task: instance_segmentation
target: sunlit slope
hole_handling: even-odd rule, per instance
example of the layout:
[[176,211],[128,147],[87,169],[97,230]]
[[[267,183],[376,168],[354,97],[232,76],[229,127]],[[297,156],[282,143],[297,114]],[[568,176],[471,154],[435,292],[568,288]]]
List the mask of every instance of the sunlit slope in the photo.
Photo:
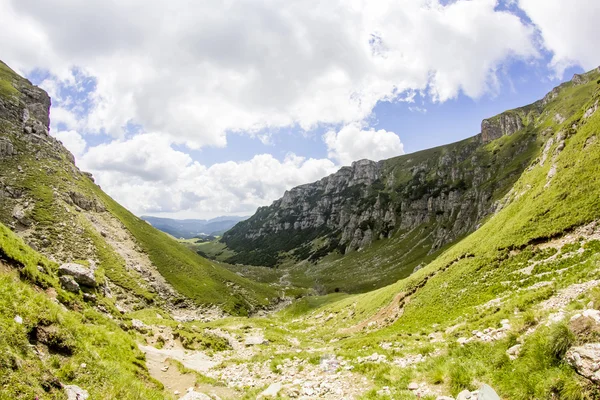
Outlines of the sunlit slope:
[[[31,245],[58,262],[74,260],[94,260],[109,280],[119,288],[121,294],[132,298],[130,302],[138,302],[137,307],[167,300],[174,304],[187,298],[200,305],[217,306],[228,312],[243,314],[268,304],[278,294],[270,286],[255,283],[206,260],[132,214],[108,196],[93,181],[92,177],[77,168],[73,155],[58,141],[48,134],[48,111],[50,100],[46,93],[19,76],[4,64],[0,63],[0,193],[0,221],[11,227]],[[180,298],[163,299],[149,280],[147,271],[136,269],[136,260],[130,260],[131,256],[136,259],[150,259],[149,268],[156,269],[179,294]],[[118,246],[130,235],[135,245],[126,256]],[[113,232],[106,231],[112,226]]]

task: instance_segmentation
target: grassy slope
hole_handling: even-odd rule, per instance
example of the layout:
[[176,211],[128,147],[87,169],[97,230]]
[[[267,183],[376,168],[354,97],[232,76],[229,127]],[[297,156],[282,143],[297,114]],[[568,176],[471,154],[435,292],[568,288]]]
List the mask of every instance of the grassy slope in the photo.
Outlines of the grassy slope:
[[[92,398],[113,399],[165,399],[161,385],[151,379],[145,368],[143,355],[136,347],[134,337],[124,332],[116,323],[83,302],[81,297],[66,293],[60,289],[55,273],[57,265],[32,250],[2,224],[0,224],[0,249],[4,263],[0,261],[0,359],[0,399],[59,399],[65,396],[57,383],[76,384],[87,389]],[[34,329],[40,327],[52,328],[53,333],[52,342],[61,345],[62,352],[48,351],[42,356],[36,354],[30,344],[29,336]],[[60,300],[71,309],[66,308],[51,299],[43,292],[43,288],[57,292]],[[19,315],[23,320],[22,325],[14,320]],[[18,266],[18,274],[7,265]]]
[[[44,143],[27,143],[20,138],[20,127],[1,120],[0,131],[3,136],[9,138],[18,151],[17,156],[0,159],[0,175],[5,184],[25,193],[25,197],[33,199],[35,205],[28,215],[36,225],[36,237],[49,239],[51,244],[43,250],[49,254],[70,254],[75,259],[85,259],[87,250],[91,245],[100,263],[101,272],[116,284],[150,302],[155,299],[155,295],[143,283],[139,274],[126,268],[124,261],[74,208],[59,200],[59,193],[65,194],[75,190],[91,198],[98,198],[105,204],[109,212],[120,220],[131,233],[159,271],[181,294],[201,304],[221,306],[225,311],[237,314],[245,314],[254,307],[267,305],[278,293],[268,285],[253,282],[206,260],[132,214],[115,202],[75,168],[68,159],[68,152],[63,148],[55,149]],[[2,90],[0,94],[5,98],[6,94],[18,95],[12,81],[26,82],[0,62],[0,84],[13,90]],[[8,223],[13,221],[12,212],[13,203],[8,199],[0,205],[0,221]],[[23,172],[18,172],[19,166]]]
[[[499,325],[500,319],[511,318],[517,326],[517,332],[524,332],[536,315],[532,313],[535,305],[570,284],[600,278],[600,242],[592,241],[577,251],[578,246],[562,250],[569,254],[554,259],[533,245],[564,233],[575,227],[600,219],[600,137],[600,113],[596,112],[590,119],[582,120],[582,115],[600,96],[600,86],[595,83],[600,74],[593,72],[589,84],[577,86],[568,83],[536,123],[540,133],[551,127],[542,137],[546,139],[560,131],[567,133],[564,150],[558,152],[556,143],[551,147],[545,165],[535,162],[519,179],[508,197],[508,204],[475,232],[448,250],[423,269],[396,284],[368,293],[349,297],[325,307],[322,311],[337,313],[338,317],[330,321],[332,332],[342,325],[352,325],[366,319],[388,304],[397,293],[413,293],[397,321],[389,327],[366,335],[361,334],[341,340],[341,347],[353,352],[367,345],[370,352],[381,341],[403,340],[418,343],[420,336],[463,323],[450,337],[470,336],[470,330]],[[409,373],[388,367],[385,371],[373,371],[382,384],[400,387],[416,375],[429,376],[430,382],[450,384],[455,395],[459,388],[470,386],[473,379],[495,383],[502,395],[512,398],[545,398],[553,394],[567,397],[569,390],[575,399],[582,398],[585,383],[579,381],[575,373],[552,353],[554,328],[541,328],[526,341],[524,355],[512,364],[508,362],[504,351],[515,343],[514,335],[494,344],[475,344],[463,347],[450,346],[448,354]],[[526,279],[511,273],[538,260],[547,260],[535,269],[532,277]],[[495,298],[503,298],[499,306],[483,310],[476,308]],[[554,162],[558,172],[547,187],[547,175]],[[551,120],[557,112],[568,118],[563,124],[558,125]],[[543,280],[551,283],[537,289],[520,290]],[[590,299],[586,296],[572,306],[581,307]],[[348,309],[354,310],[351,317],[342,318]],[[547,276],[535,275],[547,272]],[[570,128],[577,123],[578,129]]]
[[[421,200],[433,197],[439,200],[451,192],[464,196],[465,201],[472,201],[476,193],[482,197],[467,208],[455,207],[452,214],[431,212],[426,221],[410,231],[396,229],[391,239],[375,240],[373,244],[359,251],[342,255],[336,250],[332,251],[326,238],[340,233],[332,232],[316,233],[318,237],[294,234],[294,242],[284,236],[266,237],[259,241],[243,241],[244,226],[261,223],[260,214],[269,213],[268,209],[260,209],[255,216],[229,232],[229,241],[233,244],[240,242],[251,250],[231,256],[233,250],[220,242],[199,247],[208,257],[233,262],[254,263],[253,254],[257,256],[264,253],[263,242],[269,242],[270,252],[278,251],[279,268],[290,271],[290,281],[296,285],[306,287],[319,286],[330,292],[336,289],[352,293],[363,292],[387,285],[407,276],[420,264],[427,264],[449,246],[432,250],[437,244],[435,234],[453,231],[457,235],[451,243],[455,243],[469,232],[467,228],[459,232],[460,227],[472,227],[481,216],[479,208],[489,208],[493,202],[503,197],[511,188],[525,168],[539,153],[544,142],[530,121],[529,114],[538,109],[539,103],[512,111],[528,125],[525,129],[482,146],[477,136],[454,143],[386,160],[383,167],[382,180],[385,184],[374,185],[370,197],[374,201],[377,197],[384,203],[389,201],[398,208],[409,200]],[[456,182],[444,172],[443,179],[438,175],[444,160],[465,159],[452,165]],[[324,250],[330,253],[316,262],[301,261],[313,252]],[[410,218],[411,210],[407,210],[405,216],[400,214],[399,218]],[[273,266],[275,259],[264,265]],[[466,195],[464,189],[473,187]]]
[[[245,314],[250,309],[257,305],[267,305],[272,298],[277,296],[276,290],[264,284],[253,282],[201,257],[185,246],[166,234],[154,228],[122,207],[94,185],[90,185],[90,189],[101,199],[111,213],[118,218],[133,235],[161,274],[183,295],[203,304],[217,304],[227,311],[236,314]],[[227,283],[233,284],[232,289]]]

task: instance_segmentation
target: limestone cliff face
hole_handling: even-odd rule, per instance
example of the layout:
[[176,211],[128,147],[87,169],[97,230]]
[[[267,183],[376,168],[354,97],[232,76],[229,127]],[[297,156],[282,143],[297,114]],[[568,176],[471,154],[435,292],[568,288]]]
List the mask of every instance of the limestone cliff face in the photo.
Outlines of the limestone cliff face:
[[[379,162],[364,160],[358,161],[317,182],[296,187],[288,191],[270,206],[259,209],[253,217],[238,224],[224,235],[223,241],[238,254],[229,261],[261,265],[274,265],[281,260],[284,252],[296,258],[315,260],[333,251],[348,253],[368,246],[376,240],[388,238],[393,235],[409,235],[419,230],[431,252],[474,230],[481,219],[494,211],[494,199],[504,193],[520,171],[524,168],[535,148],[535,136],[523,134],[515,141],[514,145],[491,154],[483,147],[481,135],[453,144]],[[518,171],[508,171],[505,166],[524,153],[523,162],[519,164]],[[509,135],[517,126],[510,122],[492,135]]]
[[[553,107],[554,101],[564,89],[584,84],[589,81],[592,73],[574,76],[572,81],[560,85],[539,101],[527,106],[509,111],[482,121],[480,134],[460,142],[379,162],[364,160],[358,161],[319,181],[291,189],[270,206],[260,208],[254,216],[238,224],[224,235],[222,241],[237,254],[227,261],[258,265],[274,265],[291,257],[297,260],[316,260],[332,252],[346,253],[355,251],[392,236],[419,238],[421,246],[432,252],[475,230],[482,219],[494,212],[498,203],[529,164],[538,154],[548,129],[540,131],[536,121],[543,115],[553,115],[559,124],[565,119]],[[399,247],[398,251],[410,251]]]

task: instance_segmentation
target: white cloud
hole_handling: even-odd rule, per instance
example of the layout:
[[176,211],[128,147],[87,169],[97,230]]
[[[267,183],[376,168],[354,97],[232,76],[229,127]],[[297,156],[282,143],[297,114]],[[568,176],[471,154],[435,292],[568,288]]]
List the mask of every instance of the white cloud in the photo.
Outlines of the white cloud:
[[53,136],[62,142],[63,144],[75,157],[78,161],[82,157],[85,152],[87,146],[86,142],[78,132],[74,130],[69,130],[67,131],[62,131],[52,132],[52,136]]
[[527,58],[536,56],[531,29],[510,13],[496,10],[497,0],[455,1],[443,6],[438,0],[366,0],[321,2],[317,0],[278,1],[184,2],[168,3],[158,0],[132,0],[119,2],[54,0],[7,0],[0,4],[0,29],[8,34],[0,35],[0,47],[6,60],[20,69],[47,68],[60,79],[73,81],[72,67],[77,67],[96,78],[95,106],[86,120],[86,131],[105,131],[117,137],[123,137],[122,127],[131,121],[191,147],[226,146],[226,133],[236,131],[258,134],[260,130],[298,125],[307,130],[320,124],[345,124],[365,120],[379,100],[397,99],[407,90],[427,90],[435,100],[443,101],[456,96],[461,90],[474,98],[495,87],[495,70],[512,57]]
[[545,47],[553,53],[552,64],[560,77],[566,68],[576,65],[580,66],[587,70],[597,67],[600,63],[600,30],[598,22],[600,18],[600,6],[597,0],[519,0],[518,3],[521,9],[525,11],[539,30]]
[[268,204],[282,195],[284,191],[300,184],[316,180],[335,171],[337,167],[329,159],[308,159],[290,154],[281,162],[269,154],[260,154],[247,161],[218,163],[208,167],[195,162],[186,154],[172,148],[162,135],[144,133],[129,140],[118,140],[91,148],[81,159],[79,164],[84,169],[93,172],[97,182],[122,204],[137,214],[156,213],[181,217],[210,217],[226,214],[248,215],[254,212],[257,207]]
[[383,129],[377,131],[373,129],[364,130],[357,124],[351,124],[342,128],[339,132],[331,131],[327,132],[323,137],[328,149],[328,156],[339,161],[342,165],[349,165],[351,162],[362,159],[368,159],[376,161],[404,154],[403,145],[400,139],[394,132],[390,132]]

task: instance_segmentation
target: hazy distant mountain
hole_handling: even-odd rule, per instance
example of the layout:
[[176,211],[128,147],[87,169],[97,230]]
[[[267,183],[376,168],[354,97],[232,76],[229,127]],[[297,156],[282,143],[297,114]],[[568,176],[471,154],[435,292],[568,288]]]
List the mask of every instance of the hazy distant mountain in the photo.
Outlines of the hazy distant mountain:
[[207,220],[201,219],[178,219],[164,218],[149,216],[142,216],[141,218],[149,223],[156,228],[178,238],[192,238],[202,234],[207,235],[221,235],[239,222],[249,217],[227,216],[221,216]]

